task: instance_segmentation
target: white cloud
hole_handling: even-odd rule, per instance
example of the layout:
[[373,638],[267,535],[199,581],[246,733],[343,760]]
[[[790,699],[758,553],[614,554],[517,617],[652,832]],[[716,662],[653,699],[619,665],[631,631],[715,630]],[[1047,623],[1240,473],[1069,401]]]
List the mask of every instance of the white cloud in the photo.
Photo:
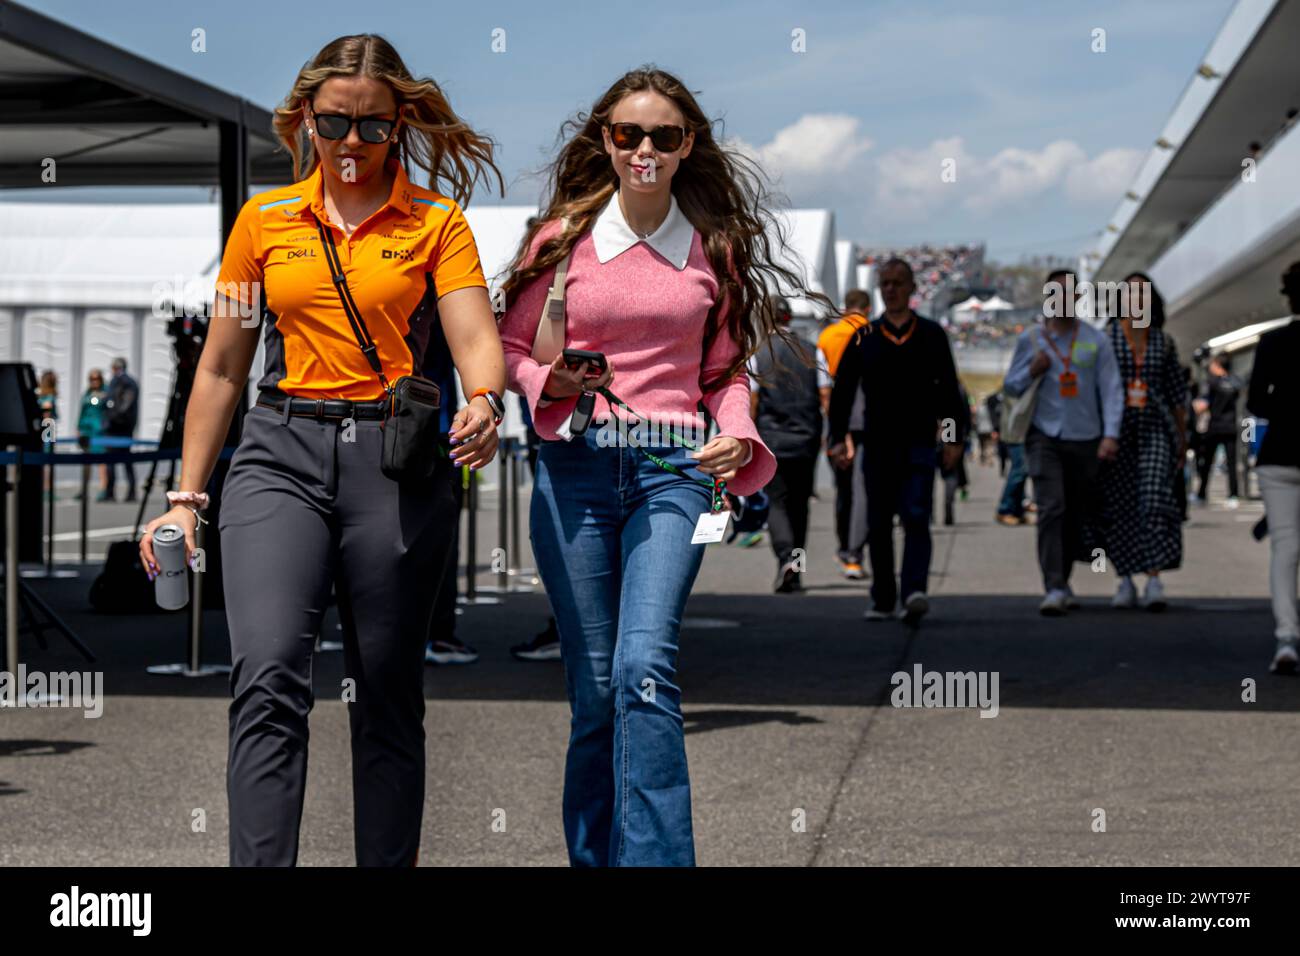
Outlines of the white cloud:
[[840,114],[806,114],[793,124],[778,131],[772,141],[758,149],[763,164],[776,167],[788,174],[816,175],[843,172],[874,145],[870,139],[857,136],[860,122],[857,118]]
[[[881,212],[891,216],[904,217],[919,215],[958,197],[965,175],[978,164],[966,151],[961,136],[934,141],[923,149],[896,148],[877,158],[871,173],[875,201]],[[957,178],[945,180],[945,169],[951,169]]]
[[1014,148],[1005,148],[983,163],[976,162],[974,190],[965,201],[967,208],[979,212],[986,212],[1004,205],[1034,198],[1046,191],[1060,185],[1071,169],[1087,162],[1086,152],[1077,144],[1068,140],[1058,140],[1037,151]]
[[1116,148],[1102,152],[1092,159],[1070,170],[1065,182],[1067,195],[1075,202],[1116,203],[1123,193],[1131,184],[1143,159],[1142,151],[1129,148]]
[[754,146],[738,139],[729,143],[753,158],[773,177],[814,178],[842,173],[854,166],[874,146],[870,139],[857,135],[861,120],[844,114],[805,114],[792,124],[777,131],[771,141],[761,146]]
[[876,150],[856,118],[842,114],[807,114],[776,132],[768,143],[754,145],[735,140],[728,144],[743,150],[779,182],[794,206],[827,206],[845,223],[865,223],[873,231],[905,225],[910,230],[967,228],[973,223],[983,230],[997,217],[1031,215],[1047,201],[1083,208],[1115,201],[1128,185],[1143,155],[1138,149],[1112,148],[1091,156],[1078,141],[1062,137],[1037,149],[1008,146],[983,156],[972,153],[961,136],[938,138],[923,146]]

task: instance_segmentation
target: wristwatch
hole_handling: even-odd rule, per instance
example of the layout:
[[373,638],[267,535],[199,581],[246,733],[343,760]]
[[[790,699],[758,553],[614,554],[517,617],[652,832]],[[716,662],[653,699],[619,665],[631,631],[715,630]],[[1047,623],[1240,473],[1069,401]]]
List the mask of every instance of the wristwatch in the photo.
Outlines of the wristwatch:
[[494,425],[500,425],[505,415],[505,407],[501,398],[495,391],[487,388],[481,388],[474,391],[470,397],[470,401],[481,396],[485,397],[494,418]]

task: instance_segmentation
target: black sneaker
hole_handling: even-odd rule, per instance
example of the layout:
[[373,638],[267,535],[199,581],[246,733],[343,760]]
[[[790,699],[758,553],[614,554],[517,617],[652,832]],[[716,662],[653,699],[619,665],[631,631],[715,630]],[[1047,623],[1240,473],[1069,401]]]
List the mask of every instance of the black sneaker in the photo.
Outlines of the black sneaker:
[[1298,664],[1300,664],[1300,656],[1297,652],[1297,642],[1293,639],[1279,639],[1276,652],[1270,667],[1272,673],[1291,676],[1296,674]]
[[425,658],[425,663],[438,665],[455,664],[468,664],[476,662],[479,656],[477,651],[454,637],[448,639],[431,641],[426,647]]
[[532,661],[561,660],[561,648],[554,618],[552,618],[544,631],[537,634],[531,641],[516,645],[510,648],[511,653],[517,660]]

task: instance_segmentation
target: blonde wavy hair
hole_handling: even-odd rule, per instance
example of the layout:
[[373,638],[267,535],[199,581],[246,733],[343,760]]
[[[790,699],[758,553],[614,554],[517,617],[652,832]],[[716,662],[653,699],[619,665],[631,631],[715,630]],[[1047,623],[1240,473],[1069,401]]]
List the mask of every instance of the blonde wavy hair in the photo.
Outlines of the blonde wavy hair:
[[477,182],[489,183],[494,174],[502,197],[505,192],[503,177],[493,161],[494,140],[473,130],[453,110],[441,88],[431,77],[414,78],[392,45],[380,35],[364,34],[339,37],[326,45],[300,71],[289,94],[275,111],[272,128],[292,157],[295,182],[309,177],[320,161],[311,141],[302,130],[302,103],[311,101],[322,84],[334,76],[364,76],[384,82],[392,89],[402,123],[389,155],[395,155],[410,177],[412,163],[428,172],[430,188],[455,199],[461,206],[467,205]]

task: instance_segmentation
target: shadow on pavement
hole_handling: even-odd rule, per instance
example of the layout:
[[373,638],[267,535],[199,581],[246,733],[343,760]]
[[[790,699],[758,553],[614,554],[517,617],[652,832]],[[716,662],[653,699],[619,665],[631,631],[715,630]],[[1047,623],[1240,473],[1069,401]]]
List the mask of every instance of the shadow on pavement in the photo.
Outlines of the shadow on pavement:
[[[688,723],[696,730],[719,729],[754,720],[804,720],[796,714],[752,715],[724,707],[870,706],[888,692],[890,674],[920,662],[927,671],[998,671],[1003,708],[1133,708],[1300,711],[1300,680],[1274,677],[1266,670],[1273,646],[1271,613],[1265,599],[1196,598],[1176,600],[1164,614],[1112,610],[1104,598],[1084,598],[1084,607],[1059,620],[1039,617],[1034,595],[938,595],[918,633],[909,639],[900,622],[865,623],[866,584],[835,584],[805,594],[697,593],[688,605],[679,663]],[[88,578],[32,582],[99,657],[107,694],[228,698],[227,677],[188,678],[148,675],[145,666],[183,660],[187,641],[185,615],[101,616],[91,612],[85,598]],[[458,635],[480,650],[476,665],[426,668],[426,692],[430,699],[563,701],[562,669],[556,662],[525,663],[514,660],[507,650],[543,629],[549,611],[543,594],[517,594],[498,606],[469,606],[459,618]],[[56,635],[42,652],[29,635],[22,640],[22,658],[30,670],[87,670],[85,663]],[[343,676],[341,653],[318,651],[313,668],[318,700],[336,694]],[[230,663],[223,615],[206,612],[203,663]],[[1258,702],[1244,704],[1241,691],[1246,678],[1258,682]],[[332,610],[323,631],[327,639],[339,639]],[[714,709],[693,711],[694,701]]]

